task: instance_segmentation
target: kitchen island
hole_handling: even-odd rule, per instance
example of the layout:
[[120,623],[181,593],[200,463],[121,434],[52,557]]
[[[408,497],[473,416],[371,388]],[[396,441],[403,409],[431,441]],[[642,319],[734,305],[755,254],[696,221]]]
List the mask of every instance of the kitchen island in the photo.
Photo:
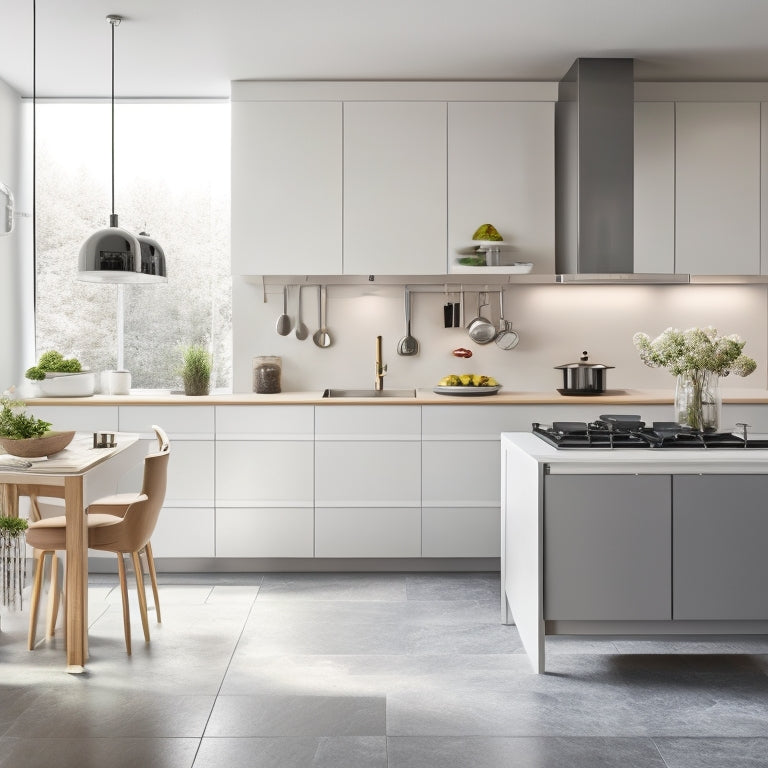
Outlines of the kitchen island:
[[515,623],[535,672],[545,671],[545,635],[768,634],[768,561],[763,554],[768,536],[768,449],[681,449],[559,450],[530,433],[502,433],[501,546],[502,622]]

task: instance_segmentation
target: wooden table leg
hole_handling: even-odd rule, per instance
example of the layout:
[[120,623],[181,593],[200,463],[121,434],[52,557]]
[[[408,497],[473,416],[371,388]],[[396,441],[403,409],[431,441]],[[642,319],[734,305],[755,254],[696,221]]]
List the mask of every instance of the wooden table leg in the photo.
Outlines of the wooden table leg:
[[2,515],[9,517],[18,517],[18,490],[16,485],[8,483],[2,483]]
[[83,476],[71,476],[65,478],[66,548],[67,555],[66,566],[66,638],[67,671],[74,673],[83,672],[88,651],[87,642],[87,527],[83,505]]

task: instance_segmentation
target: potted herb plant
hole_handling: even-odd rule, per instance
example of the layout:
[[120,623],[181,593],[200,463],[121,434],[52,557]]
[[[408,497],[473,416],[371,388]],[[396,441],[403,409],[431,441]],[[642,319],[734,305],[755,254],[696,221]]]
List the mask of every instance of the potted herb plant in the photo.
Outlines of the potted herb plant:
[[183,353],[183,362],[182,375],[185,394],[191,396],[209,395],[212,369],[212,359],[210,353],[201,345],[191,345],[184,348]]

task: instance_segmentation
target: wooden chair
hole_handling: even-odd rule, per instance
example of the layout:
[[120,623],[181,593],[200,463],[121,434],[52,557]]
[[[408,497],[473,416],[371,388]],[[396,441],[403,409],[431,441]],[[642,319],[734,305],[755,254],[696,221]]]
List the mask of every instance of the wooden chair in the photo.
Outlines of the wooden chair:
[[[145,552],[152,583],[157,613],[160,620],[154,563],[149,542],[164,501],[167,483],[167,469],[170,452],[168,438],[160,428],[155,427],[160,450],[145,457],[143,482],[141,492],[133,494],[120,494],[100,499],[90,504],[87,511],[88,545],[91,549],[114,552],[118,559],[118,569],[123,607],[124,629],[127,654],[131,653],[130,620],[124,554],[131,554],[137,585],[138,595],[145,641],[150,641],[146,598],[140,553]],[[40,595],[46,556],[65,549],[66,519],[63,515],[41,519],[31,523],[27,531],[27,543],[42,552],[36,566],[31,599],[28,644],[30,650],[34,648]]]

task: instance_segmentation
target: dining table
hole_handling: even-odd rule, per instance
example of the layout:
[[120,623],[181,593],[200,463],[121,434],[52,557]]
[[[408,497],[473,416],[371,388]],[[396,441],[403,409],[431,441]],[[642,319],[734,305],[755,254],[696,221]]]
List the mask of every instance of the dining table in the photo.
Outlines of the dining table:
[[9,456],[0,450],[0,481],[3,514],[11,517],[19,515],[19,497],[31,495],[63,497],[66,520],[65,618],[66,626],[66,672],[83,673],[88,655],[88,532],[85,514],[88,506],[98,498],[115,493],[119,479],[142,462],[147,451],[146,444],[139,440],[139,434],[114,432],[114,444],[108,447],[97,447],[92,433],[76,433],[71,443],[63,450],[48,457],[22,460],[28,465],[20,466],[19,458]]

